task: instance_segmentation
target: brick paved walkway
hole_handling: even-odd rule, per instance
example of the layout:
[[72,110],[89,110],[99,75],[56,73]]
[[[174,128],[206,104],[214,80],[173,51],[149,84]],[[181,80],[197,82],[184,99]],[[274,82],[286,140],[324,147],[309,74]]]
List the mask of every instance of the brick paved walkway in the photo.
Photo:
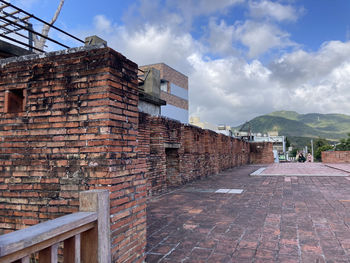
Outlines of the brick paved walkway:
[[326,166],[336,169],[348,172],[350,173],[350,164],[346,163],[341,163],[337,164],[325,164]]
[[310,163],[304,162],[306,163],[277,163],[269,165],[266,169],[262,171],[260,175],[278,175],[301,176],[306,175],[321,176],[350,176],[350,164],[327,164],[319,163]]
[[[245,166],[227,171],[219,175],[195,182],[168,194],[154,198],[149,202],[147,216],[148,235],[147,254],[147,262],[308,262],[350,262],[350,184],[349,177],[317,177],[307,176],[303,177],[289,176],[284,177],[272,176],[248,176],[259,167],[253,166]],[[243,189],[243,194],[214,193],[214,191],[221,188],[230,189]]]

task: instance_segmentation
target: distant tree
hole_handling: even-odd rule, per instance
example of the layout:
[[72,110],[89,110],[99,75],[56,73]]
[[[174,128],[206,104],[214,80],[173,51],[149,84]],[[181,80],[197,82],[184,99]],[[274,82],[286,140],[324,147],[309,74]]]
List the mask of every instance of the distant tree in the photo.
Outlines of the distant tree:
[[296,155],[298,151],[298,149],[297,148],[293,148],[290,154],[290,156],[295,157],[296,157]]
[[285,141],[286,145],[287,150],[291,145],[290,141],[289,140],[287,136]]
[[314,146],[316,150],[318,148],[325,145],[329,145],[329,141],[325,140],[327,139],[321,138],[320,137],[314,141]]
[[348,135],[348,138],[344,139],[341,139],[339,144],[337,144],[335,150],[338,151],[350,151],[350,132]]
[[324,151],[330,150],[334,150],[334,147],[331,145],[330,145],[329,141],[323,138],[319,138],[314,141],[314,157],[316,161],[321,161],[321,152]]
[[48,35],[52,25],[55,23],[60,13],[65,0],[60,0],[60,2],[52,19],[50,23],[49,24],[51,25],[48,25],[44,24],[42,29],[41,34],[45,36],[46,37],[40,37],[39,39],[38,35],[34,35],[34,46],[39,49],[44,51],[44,47],[46,42],[46,38]]
[[331,145],[324,145],[318,148],[317,149],[315,153],[315,159],[318,161],[322,161],[322,157],[321,152],[323,151],[334,150],[334,147]]

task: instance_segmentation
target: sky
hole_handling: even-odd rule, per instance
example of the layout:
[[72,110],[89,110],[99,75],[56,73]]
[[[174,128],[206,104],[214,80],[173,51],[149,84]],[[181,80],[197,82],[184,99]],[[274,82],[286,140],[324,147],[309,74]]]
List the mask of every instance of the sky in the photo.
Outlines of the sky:
[[[189,77],[189,104],[191,116],[198,116],[201,120],[215,124],[238,125],[257,116],[280,110],[291,110],[300,113],[339,113],[350,114],[350,0],[344,0],[126,0],[65,0],[61,13],[55,25],[83,39],[90,35],[97,35],[106,40],[109,46],[140,65],[163,62],[183,73]],[[60,0],[11,0],[14,4],[47,21],[51,19]],[[81,45],[65,38],[54,32],[49,35],[58,38],[72,47]],[[48,45],[48,51],[54,48]]]

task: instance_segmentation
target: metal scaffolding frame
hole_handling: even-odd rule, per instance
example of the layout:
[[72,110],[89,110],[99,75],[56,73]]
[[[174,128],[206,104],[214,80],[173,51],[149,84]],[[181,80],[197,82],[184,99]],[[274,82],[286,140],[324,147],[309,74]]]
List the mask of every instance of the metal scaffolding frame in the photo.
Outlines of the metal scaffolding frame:
[[31,51],[35,50],[41,52],[45,51],[34,47],[33,42],[34,36],[36,35],[65,48],[69,48],[70,47],[54,39],[44,35],[34,30],[32,25],[33,24],[29,22],[29,18],[35,21],[49,26],[53,29],[79,42],[84,43],[84,41],[47,22],[4,0],[0,0],[0,39],[2,38],[11,41],[29,49]]

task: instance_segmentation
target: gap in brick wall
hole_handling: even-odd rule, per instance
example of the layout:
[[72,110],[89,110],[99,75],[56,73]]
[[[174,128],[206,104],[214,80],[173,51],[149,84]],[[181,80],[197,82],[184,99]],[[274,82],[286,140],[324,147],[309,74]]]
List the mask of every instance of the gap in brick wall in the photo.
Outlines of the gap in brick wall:
[[176,148],[165,148],[166,158],[166,169],[167,181],[169,182],[173,182],[178,180],[179,178],[179,158],[178,149]]
[[5,102],[6,107],[5,108],[5,112],[10,113],[18,113],[23,111],[24,101],[24,94],[23,89],[14,89],[6,91]]

